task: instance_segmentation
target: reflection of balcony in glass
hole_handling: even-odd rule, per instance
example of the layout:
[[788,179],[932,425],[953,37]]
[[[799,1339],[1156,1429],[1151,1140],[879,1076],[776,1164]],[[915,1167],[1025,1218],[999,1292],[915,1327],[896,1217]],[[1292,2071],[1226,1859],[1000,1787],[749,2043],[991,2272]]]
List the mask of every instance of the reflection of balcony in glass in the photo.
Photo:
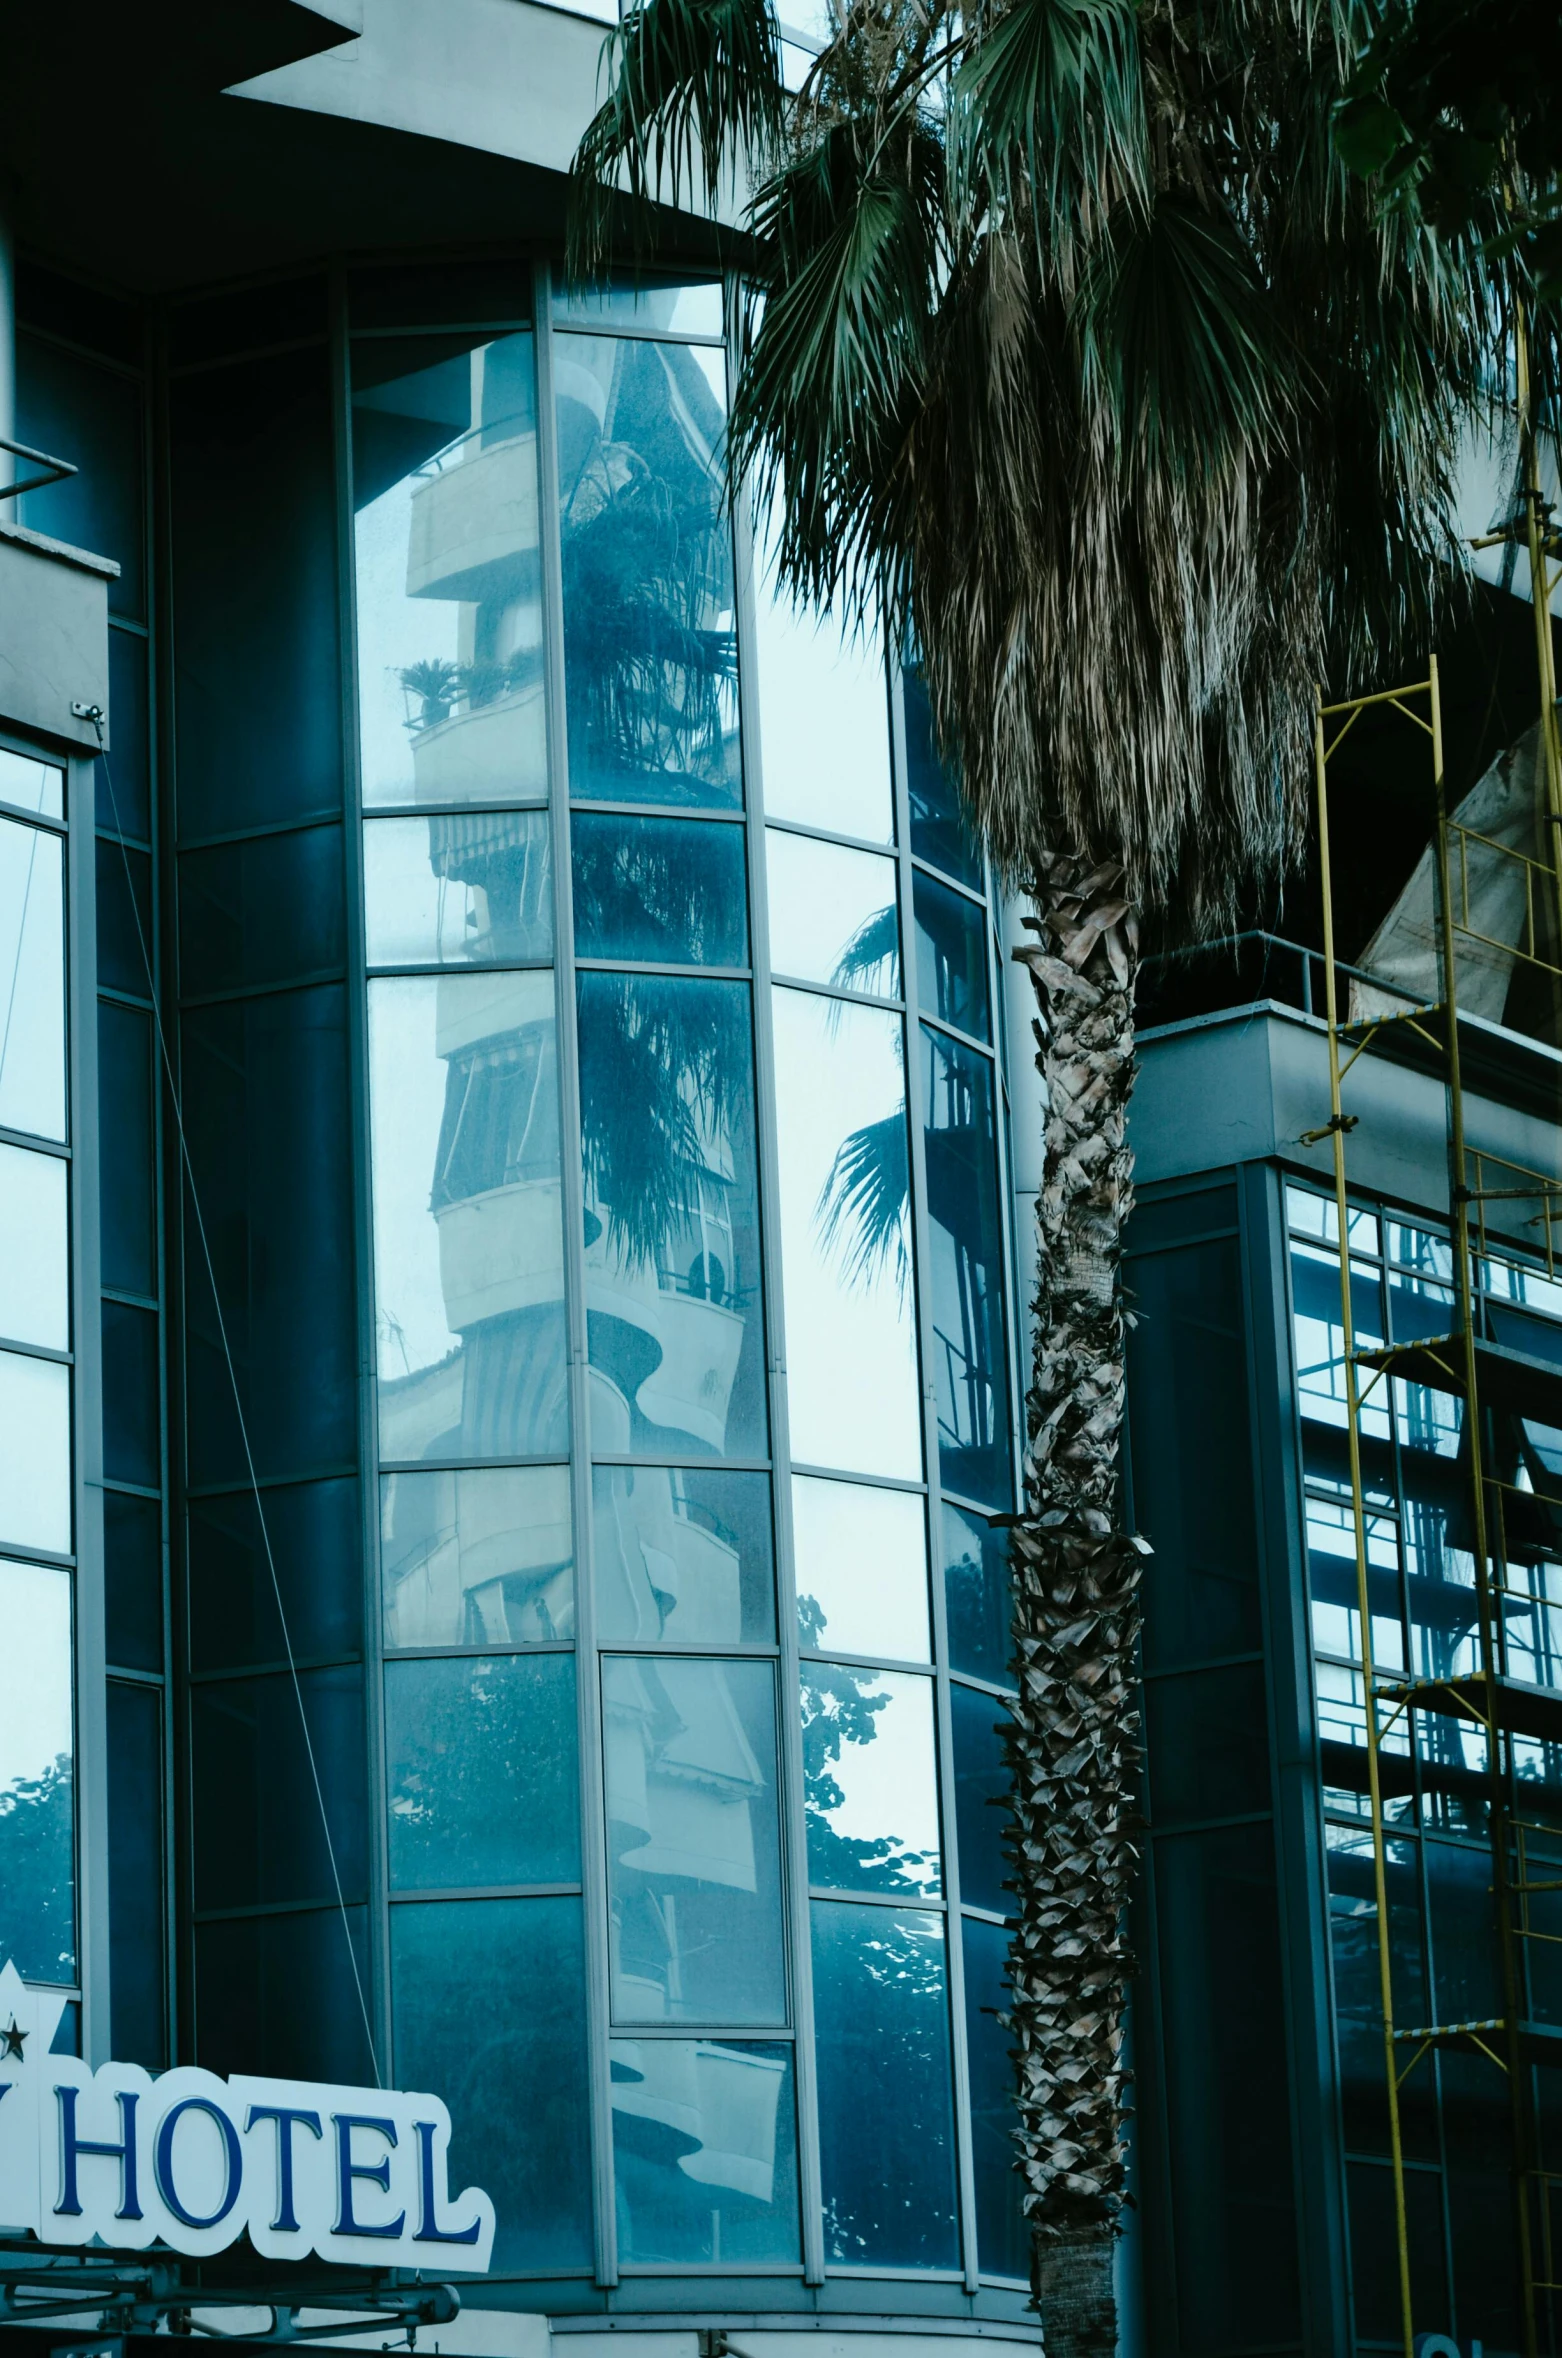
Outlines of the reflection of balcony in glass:
[[382,1504],[386,1644],[391,1648],[426,1645],[506,1645],[560,1641],[573,1635],[574,1617],[571,1524],[567,1469],[544,1468],[404,1473],[385,1477]]
[[[631,2149],[641,2141],[663,2160],[671,2149],[680,2172],[695,2185],[729,2191],[766,2205],[774,2200],[779,2106],[786,2077],[786,2060],[762,2050],[707,2041],[659,2039],[615,2042],[612,2050],[613,2108],[622,2125],[615,2124],[616,2142]],[[630,2121],[645,2125],[640,2140],[625,2131]]]
[[612,2003],[618,2021],[777,2024],[785,2020],[786,1988],[780,1945],[780,1896],[773,1668],[768,1662],[724,1662],[668,1656],[610,1656],[602,1663],[607,1832],[610,1862]]
[[690,1476],[682,1470],[655,1468],[599,1468],[596,1487],[596,1578],[599,1616],[604,1629],[627,1642],[658,1641],[673,1623],[679,1640],[731,1645],[745,1638],[740,1550],[733,1535],[696,1510],[690,1497]]
[[[690,1175],[688,1200],[667,1210],[661,1253],[655,1262],[627,1255],[608,1205],[589,1205],[586,1274],[588,1316],[599,1324],[593,1351],[593,1430],[598,1450],[628,1451],[639,1419],[720,1455],[725,1450],[728,1413],[746,1325],[730,1289],[736,1251],[727,1204],[731,1158],[726,1172],[710,1166]],[[606,1319],[625,1331],[612,1337],[600,1325]]]
[[413,482],[410,510],[406,586],[409,597],[461,602],[457,636],[460,659],[442,682],[403,682],[420,700],[411,726],[415,791],[419,803],[458,802],[532,781],[542,775],[547,754],[542,657],[536,435],[529,431],[491,444],[482,433],[469,435]]

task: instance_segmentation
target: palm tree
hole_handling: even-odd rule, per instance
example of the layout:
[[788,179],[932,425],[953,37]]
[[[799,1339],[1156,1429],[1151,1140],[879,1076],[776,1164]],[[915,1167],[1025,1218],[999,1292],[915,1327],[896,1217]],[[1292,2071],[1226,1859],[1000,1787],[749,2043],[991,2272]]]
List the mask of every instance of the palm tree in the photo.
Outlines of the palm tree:
[[1488,279],[1484,214],[1443,243],[1412,214],[1388,214],[1336,157],[1329,132],[1355,27],[1351,0],[833,0],[832,36],[792,96],[770,0],[640,0],[608,39],[609,93],[576,154],[573,266],[600,267],[616,234],[643,252],[655,203],[745,186],[740,259],[752,285],[727,452],[729,481],[780,512],[779,577],[797,598],[875,620],[923,665],[939,744],[999,871],[1031,897],[1037,1042],[1047,1106],[1024,1499],[1012,1533],[1020,1704],[1011,1748],[1018,1826],[1010,2024],[1018,2067],[1018,2151],[1050,2358],[1113,2347],[1112,2243],[1124,2190],[1123,1911],[1134,1863],[1134,1668],[1142,1546],[1120,1527],[1124,1322],[1118,1263],[1133,1191],[1125,1115],[1134,1077],[1133,996],[1141,917],[1166,930],[1213,925],[1295,845],[1305,809],[1316,679],[1352,678],[1427,632],[1451,574],[1451,470],[1503,306]]

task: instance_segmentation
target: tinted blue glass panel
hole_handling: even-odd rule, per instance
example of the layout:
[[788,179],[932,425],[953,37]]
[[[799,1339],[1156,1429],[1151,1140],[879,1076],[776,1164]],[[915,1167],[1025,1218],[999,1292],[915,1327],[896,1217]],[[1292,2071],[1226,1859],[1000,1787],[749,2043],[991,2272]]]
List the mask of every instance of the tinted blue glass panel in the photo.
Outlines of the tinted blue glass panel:
[[393,1886],[402,1889],[453,1889],[576,1881],[580,1873],[575,1673],[573,1656],[553,1653],[540,1656],[453,1657],[390,1663],[385,1672],[390,1871]]
[[96,842],[96,925],[99,986],[149,1000],[152,995],[148,980],[147,961],[155,958],[152,930],[150,856],[116,841],[100,836]]
[[932,1681],[915,1675],[853,1668],[809,1661],[802,1680],[803,1747],[810,1883],[825,1890],[934,1894],[942,1887]]
[[953,782],[946,776],[935,749],[928,693],[920,670],[909,666],[903,674],[908,795],[912,852],[965,883],[980,887],[982,880],[981,859]]
[[586,973],[578,978],[587,1288],[594,1449],[600,1453],[762,1457],[767,1445],[749,990],[744,983]]
[[327,334],[328,319],[326,282],[321,276],[307,279],[247,285],[235,291],[171,304],[168,315],[169,360],[176,368]]
[[201,1683],[192,1690],[195,1903],[198,1908],[223,1908],[331,1897],[338,1877],[348,1900],[360,1899],[366,1876],[365,1761],[362,1674],[356,1666],[303,1672],[297,1688],[286,1673],[249,1680]]
[[576,812],[571,827],[576,950],[582,957],[677,965],[745,966],[748,943],[743,828],[670,819],[591,816]]
[[1014,1872],[1003,1845],[1010,1823],[1009,1804],[1011,1781],[1005,1762],[1003,1730],[1011,1723],[1003,1705],[991,1696],[955,1682],[950,1689],[961,1903],[1001,1914],[1011,1914],[1014,1902],[1003,1886]]
[[107,1287],[148,1296],[157,1294],[154,1037],[151,1014],[115,1001],[98,1001],[98,1078],[101,1168],[113,1178],[99,1190],[101,1277]]
[[1012,1595],[1008,1561],[1008,1532],[990,1527],[981,1516],[945,1501],[942,1518],[946,1627],[950,1668],[995,1683],[1012,1683]]
[[512,261],[458,261],[354,271],[349,274],[349,299],[353,329],[513,323],[523,324],[531,315],[532,290],[529,264]]
[[390,1912],[397,2084],[435,2092],[451,2112],[450,2185],[457,2190],[474,2183],[491,2193],[497,2211],[494,2268],[589,2269],[593,2249],[583,1941],[578,1897],[399,1905]]
[[341,810],[342,768],[335,479],[329,354],[323,347],[242,362],[176,380],[170,398],[177,801],[179,836],[187,841]]
[[69,1165],[60,1157],[0,1143],[0,1236],[5,1242],[0,1258],[0,1334],[6,1341],[53,1350],[71,1348],[69,1198]]
[[264,1476],[340,1470],[356,1461],[358,1441],[358,1343],[354,1272],[346,992],[338,985],[189,1010],[183,1020],[185,1123],[223,1313],[220,1333],[202,1256],[186,1255],[189,1479],[196,1485],[244,1482],[248,1461],[235,1413],[226,1353],[232,1353],[257,1471]]
[[1011,1496],[1009,1399],[1003,1300],[1004,1274],[999,1205],[994,1073],[990,1059],[962,1048],[921,1026],[926,1096],[925,1147],[931,1253],[925,1281],[930,1287],[941,1478],[945,1489],[994,1507],[1006,1508]]
[[914,875],[913,902],[916,936],[919,1000],[921,1011],[985,1041],[991,1038],[985,912],[981,906],[919,872]]
[[9,1633],[0,1661],[0,1949],[27,1978],[69,1983],[75,1980],[74,1920],[73,1687],[71,1577],[64,1570],[0,1560],[0,1624]]
[[364,1995],[369,1985],[365,1912],[361,1905],[342,1910],[331,1908],[200,1924],[194,1934],[196,1973],[195,2039],[198,2062],[220,2075],[242,2072],[372,2086],[378,2073],[366,2025]]
[[30,528],[116,561],[121,574],[107,583],[109,611],[141,619],[145,602],[142,489],[143,465],[141,395],[136,382],[24,333],[17,345],[17,438],[75,466],[76,475],[23,496],[21,520]]
[[603,1664],[603,1711],[614,2013],[619,2022],[722,2021],[737,2025],[779,2025],[787,2020],[778,1823],[774,1670],[770,1663],[639,1656],[607,1658]]
[[790,2045],[649,2039],[615,2041],[610,2048],[614,2164],[620,2259],[628,2265],[754,2266],[796,2264],[799,2256],[795,2105]]
[[279,1588],[295,1657],[305,1659],[339,1656],[359,1649],[362,1624],[362,1548],[360,1491],[355,1477],[295,1485],[267,1485],[261,1493],[265,1519],[252,1491],[195,1499],[189,1504],[188,1555],[192,1665],[198,1671],[277,1663],[288,1653],[276,1597]]
[[179,860],[179,948],[181,993],[188,997],[269,986],[341,969],[345,955],[345,911],[342,833],[339,827],[318,827],[188,852]]
[[103,1300],[102,1315],[103,1465],[107,1479],[155,1489],[161,1480],[159,1342],[158,1314],[117,1301]]
[[1013,2001],[1007,1973],[1009,1935],[1004,1928],[972,1919],[963,1923],[966,2032],[970,2082],[972,2153],[976,2200],[978,2263],[982,2273],[1029,2280],[1029,2245],[1014,2136],[1017,2114],[1017,2082],[1010,2051],[1012,2035],[997,2018]]
[[562,333],[554,338],[562,537],[567,721],[571,793],[581,798],[713,807],[736,806],[742,795],[731,541],[721,488],[719,453],[725,426],[725,357],[722,350]]
[[769,1476],[708,1470],[598,1466],[592,1476],[598,1635],[619,1642],[772,1643],[775,1635],[774,1570]]
[[811,1909],[826,2257],[842,2264],[949,2268],[958,2264],[959,2249],[943,1920],[936,1914],[818,1901]]
[[156,1500],[106,1489],[103,1494],[106,1659],[110,1665],[154,1671],[163,1667],[163,1569],[160,1503]]
[[156,2071],[167,2063],[164,1991],[163,1851],[161,1692],[155,1688],[112,1681],[107,1686],[109,1882],[113,2054],[118,2059],[139,2062]]
[[147,841],[151,838],[151,753],[149,732],[146,641],[137,633],[112,628],[109,633],[110,754],[95,761],[97,825],[115,833]]

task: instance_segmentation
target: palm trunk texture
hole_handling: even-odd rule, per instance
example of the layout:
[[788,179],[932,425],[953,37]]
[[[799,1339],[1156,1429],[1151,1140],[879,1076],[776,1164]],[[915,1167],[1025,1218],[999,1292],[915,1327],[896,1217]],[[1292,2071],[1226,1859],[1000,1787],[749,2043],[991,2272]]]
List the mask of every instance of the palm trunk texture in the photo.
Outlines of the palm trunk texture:
[[1137,930],[1118,867],[1054,853],[1039,860],[1033,888],[1037,945],[1014,952],[1031,973],[1038,1000],[1038,1065],[1047,1086],[1044,1174],[1038,1209],[1038,1273],[1023,1510],[1014,1525],[1012,1553],[1019,1701],[1008,1740],[1016,1803],[1011,1848],[1017,1897],[1009,2022],[1018,2068],[1019,2154],[1032,2237],[1033,2290],[1049,2358],[1111,2358],[1117,2336],[1112,2259],[1125,2182],[1123,2032],[1128,1955],[1122,1925],[1133,1869],[1138,1752],[1135,1692],[1142,1545],[1120,1528],[1120,1454],[1125,1392],[1120,1252],[1133,1192],[1125,1116],[1135,1074],[1133,1014]]

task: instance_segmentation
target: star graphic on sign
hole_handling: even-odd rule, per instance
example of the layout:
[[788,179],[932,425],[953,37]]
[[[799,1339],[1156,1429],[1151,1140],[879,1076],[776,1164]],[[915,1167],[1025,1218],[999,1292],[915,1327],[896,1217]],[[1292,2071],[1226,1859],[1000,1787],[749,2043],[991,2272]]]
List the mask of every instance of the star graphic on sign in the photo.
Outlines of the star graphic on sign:
[[25,2040],[28,2034],[20,2029],[13,2013],[9,2027],[0,2032],[0,2040],[5,2058],[22,2060]]

